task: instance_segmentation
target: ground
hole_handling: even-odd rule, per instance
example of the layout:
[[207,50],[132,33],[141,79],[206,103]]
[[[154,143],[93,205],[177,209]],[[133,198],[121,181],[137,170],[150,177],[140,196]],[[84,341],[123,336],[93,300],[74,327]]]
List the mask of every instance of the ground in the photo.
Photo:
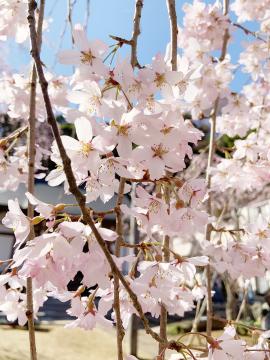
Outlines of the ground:
[[[113,360],[117,359],[116,352],[114,329],[106,332],[100,329],[92,331],[85,331],[78,329],[65,329],[62,324],[56,325],[42,325],[36,333],[38,356],[38,360],[51,360],[57,358],[57,360]],[[29,360],[28,338],[28,334],[26,330],[1,325],[0,330],[0,360]],[[144,358],[148,359],[152,359],[156,353],[157,346],[152,342],[151,338],[140,331],[139,337],[140,347],[139,355]],[[125,350],[128,350],[128,344],[125,342]]]
[[[68,329],[64,328],[64,322],[56,322],[55,324],[49,323],[44,323],[37,328],[36,337],[38,353],[38,360],[50,360],[54,359],[61,360],[117,360],[115,329],[113,328],[105,331],[101,329],[96,329],[92,331],[84,331],[80,329]],[[29,354],[28,333],[26,329],[19,328],[15,328],[5,325],[0,325],[0,360],[29,360]],[[151,337],[142,330],[139,330],[139,350],[138,354],[141,359],[150,360],[154,359],[157,354],[157,345]],[[125,353],[128,353],[129,345],[128,347],[129,334],[127,333],[125,338],[124,347]],[[173,333],[169,326],[169,339],[177,339],[180,335],[172,335]],[[222,331],[213,331],[213,336],[217,337],[221,335]],[[199,339],[194,338],[194,346],[204,345],[198,343]],[[187,335],[182,340],[188,340]],[[158,332],[158,327],[153,329]],[[248,337],[244,339],[248,342]]]

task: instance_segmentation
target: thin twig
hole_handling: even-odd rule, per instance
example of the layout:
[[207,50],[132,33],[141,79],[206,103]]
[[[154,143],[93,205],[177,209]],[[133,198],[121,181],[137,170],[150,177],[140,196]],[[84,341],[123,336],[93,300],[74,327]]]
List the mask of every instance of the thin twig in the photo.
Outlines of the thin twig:
[[48,84],[45,77],[37,45],[37,39],[35,27],[35,10],[36,4],[34,0],[29,0],[28,20],[30,31],[30,35],[32,47],[32,51],[31,52],[36,64],[37,71],[47,114],[47,120],[51,127],[63,164],[64,171],[69,185],[69,190],[74,196],[80,207],[83,216],[83,220],[89,225],[111,268],[112,273],[117,275],[123,286],[127,292],[132,302],[134,307],[141,319],[147,333],[151,335],[156,341],[164,343],[164,341],[156,332],[152,330],[135,293],[133,292],[125,278],[118,268],[103,239],[96,227],[90,214],[89,210],[86,206],[86,198],[80,191],[77,185],[76,180],[71,165],[71,161],[67,154],[62,142],[61,138],[48,93]]
[[[64,40],[65,35],[68,27],[69,22],[69,18],[73,15],[70,14],[70,11],[69,0],[68,0],[67,7],[67,14],[65,20],[64,25],[60,34],[59,39],[58,46],[57,44],[55,55],[57,54],[62,47]],[[52,67],[53,70],[57,64],[57,56],[56,55]],[[74,45],[73,40],[73,35],[71,31],[72,41],[72,46]],[[74,3],[70,5],[72,6],[71,7],[75,4]],[[72,13],[72,10],[71,11]]]
[[124,44],[131,45],[132,45],[132,40],[128,40],[124,38],[118,36],[110,35],[109,34],[110,38],[111,38],[119,43],[120,47]]
[[68,11],[67,20],[70,26],[71,37],[72,41],[72,46],[74,46],[74,42],[73,29],[73,23],[72,16],[74,7],[77,1],[78,0],[72,0],[74,1],[68,0],[68,5],[67,3],[68,9]]
[[240,321],[241,317],[242,314],[245,308],[247,300],[248,288],[249,287],[245,287],[243,295],[243,298],[240,306],[239,311],[238,313],[235,321],[238,322]]
[[246,35],[250,35],[263,42],[267,43],[267,41],[258,35],[257,32],[253,31],[238,23],[237,23],[230,21],[230,22],[233,26],[238,28],[242,30]]

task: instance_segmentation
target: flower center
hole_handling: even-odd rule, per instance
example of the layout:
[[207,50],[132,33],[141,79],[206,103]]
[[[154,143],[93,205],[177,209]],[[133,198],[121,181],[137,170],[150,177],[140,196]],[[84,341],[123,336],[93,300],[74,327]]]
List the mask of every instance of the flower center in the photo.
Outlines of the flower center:
[[113,127],[117,128],[117,135],[122,136],[128,136],[129,130],[131,126],[131,125],[126,124],[122,125],[118,125],[115,121],[116,120],[112,120],[111,122],[111,126],[115,126]]
[[258,231],[256,235],[261,239],[266,239],[267,238],[267,234],[266,230],[262,230]]
[[100,97],[96,95],[93,95],[89,100],[90,105],[89,108],[89,112],[91,113],[95,112],[97,108],[101,105]]
[[81,151],[83,155],[87,157],[89,154],[93,149],[93,147],[91,143],[87,143],[81,142]]
[[94,58],[95,60],[95,56],[92,54],[91,50],[87,50],[89,51],[81,51],[81,57],[80,55],[81,63],[86,64],[88,64],[92,65],[92,62]]
[[169,134],[173,128],[172,126],[165,126],[159,131],[165,135]]
[[156,73],[156,76],[154,81],[157,87],[160,88],[166,83],[165,76],[164,72],[163,74]]
[[170,151],[161,144],[158,145],[155,145],[151,147],[151,148],[153,152],[153,157],[159,157],[160,159],[164,158],[162,157]]
[[52,83],[53,87],[56,89],[60,89],[63,85],[63,84],[60,80],[56,79],[57,80],[53,80]]
[[160,208],[160,204],[157,200],[153,199],[149,205],[149,213],[153,213],[157,214],[159,212]]

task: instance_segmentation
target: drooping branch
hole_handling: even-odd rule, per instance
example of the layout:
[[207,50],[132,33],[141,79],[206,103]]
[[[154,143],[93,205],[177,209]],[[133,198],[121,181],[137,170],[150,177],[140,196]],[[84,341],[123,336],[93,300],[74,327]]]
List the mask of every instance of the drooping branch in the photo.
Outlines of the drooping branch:
[[[28,132],[28,181],[27,188],[30,193],[34,194],[35,168],[35,154],[36,128],[35,124],[36,120],[36,96],[37,78],[37,74],[35,64],[33,64],[31,77],[31,81],[29,109]],[[36,360],[37,358],[35,335],[34,317],[33,310],[33,295],[32,278],[28,276],[26,285],[27,305],[27,309],[26,313],[28,321],[28,326],[30,349],[31,360]],[[40,0],[39,15],[38,19],[37,32],[37,50],[39,53],[41,49],[42,37],[42,30],[44,15],[45,4],[45,0]],[[32,219],[34,215],[34,208],[32,204],[28,200],[27,216]],[[34,228],[31,225],[28,241],[31,241],[35,236]]]
[[[206,173],[206,181],[207,189],[210,190],[211,186],[211,170],[215,149],[216,122],[218,112],[219,102],[219,95],[215,101],[213,110],[211,115],[210,122],[210,133],[209,146],[208,159]],[[211,270],[210,265],[207,265],[206,271],[207,293],[207,335],[210,336],[211,335],[212,327],[213,303],[212,305],[212,291]],[[226,29],[224,34],[222,46],[221,53],[219,61],[223,61],[226,55],[228,43],[230,37],[228,28]],[[209,215],[212,215],[212,196],[210,191],[207,201],[207,210]],[[208,224],[206,228],[206,232],[205,234],[206,240],[211,241],[212,224]],[[229,0],[224,0],[223,5],[223,14],[227,16],[229,9]]]
[[[156,332],[152,330],[135,293],[133,292],[125,278],[114,261],[106,245],[104,240],[97,229],[90,214],[90,210],[86,207],[86,199],[77,186],[75,177],[71,165],[71,161],[67,154],[62,142],[61,138],[48,93],[48,84],[44,75],[44,73],[37,44],[37,36],[35,26],[35,12],[36,4],[35,0],[29,0],[28,13],[28,20],[30,31],[31,42],[32,48],[31,52],[35,62],[43,97],[46,110],[48,123],[50,124],[63,164],[63,168],[69,185],[69,191],[74,195],[83,215],[83,219],[90,227],[111,268],[112,273],[117,275],[123,286],[127,292],[132,302],[134,307],[141,319],[145,328],[146,332],[152,336],[152,338],[159,342],[164,343],[164,341]],[[174,342],[170,342],[168,345],[173,346]]]

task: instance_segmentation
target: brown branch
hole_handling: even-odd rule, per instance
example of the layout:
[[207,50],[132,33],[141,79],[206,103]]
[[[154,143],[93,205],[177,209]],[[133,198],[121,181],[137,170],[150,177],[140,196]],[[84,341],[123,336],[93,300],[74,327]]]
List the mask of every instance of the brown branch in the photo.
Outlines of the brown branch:
[[[230,38],[229,28],[228,27],[225,31],[223,41],[221,53],[219,60],[221,63],[224,60],[227,52],[228,43]],[[228,8],[229,7],[225,8],[225,14],[229,13],[228,12]],[[226,7],[229,3],[229,1],[225,1],[225,5]]]
[[141,32],[140,27],[141,16],[143,5],[143,0],[136,0],[136,4],[134,17],[133,22],[133,32],[131,42],[132,40],[131,51],[131,64],[133,68],[137,66],[138,67],[140,67],[137,56],[137,48],[138,38]]
[[146,332],[152,336],[152,338],[159,342],[164,342],[156,332],[152,330],[135,293],[133,292],[125,278],[114,261],[106,245],[104,240],[97,229],[93,221],[89,210],[86,206],[86,200],[84,195],[80,191],[76,183],[76,180],[71,165],[71,161],[67,154],[62,142],[61,138],[48,93],[48,84],[45,77],[37,45],[37,39],[35,27],[35,10],[36,4],[35,0],[29,0],[29,6],[28,19],[32,49],[31,53],[35,61],[40,84],[47,114],[47,119],[52,129],[59,152],[62,159],[64,171],[69,185],[69,190],[74,196],[80,207],[83,216],[83,220],[89,225],[111,268],[112,273],[117,275],[123,286],[127,292],[132,302],[134,307],[141,319],[145,328]]
[[[28,192],[34,194],[35,168],[35,152],[36,154],[35,146],[36,128],[35,124],[36,120],[36,96],[37,78],[37,74],[35,64],[33,64],[32,71],[31,79],[30,98],[29,106],[28,135],[28,184],[27,188]],[[27,305],[27,309],[26,313],[28,321],[28,326],[30,349],[31,360],[37,360],[37,356],[35,334],[34,316],[33,307],[33,297],[32,278],[28,276],[26,285]],[[40,54],[42,39],[42,30],[44,15],[45,4],[45,0],[41,0],[40,4],[37,28],[37,50]],[[32,219],[34,215],[34,208],[32,204],[28,200],[27,216]],[[31,241],[35,236],[34,226],[31,226],[30,233],[28,237],[28,241]]]
[[167,0],[167,4],[170,21],[171,42],[171,62],[172,70],[175,71],[177,70],[177,37],[178,33],[177,18],[175,2],[175,0]]
[[[123,360],[123,339],[125,335],[124,327],[123,326],[121,316],[120,300],[119,295],[119,277],[114,273],[114,307],[116,318],[117,342],[118,360]],[[119,185],[118,196],[116,206],[116,231],[118,235],[115,245],[115,256],[119,257],[121,250],[121,244],[123,240],[123,232],[122,215],[120,207],[123,201],[124,192],[125,184],[125,179],[121,177]]]

